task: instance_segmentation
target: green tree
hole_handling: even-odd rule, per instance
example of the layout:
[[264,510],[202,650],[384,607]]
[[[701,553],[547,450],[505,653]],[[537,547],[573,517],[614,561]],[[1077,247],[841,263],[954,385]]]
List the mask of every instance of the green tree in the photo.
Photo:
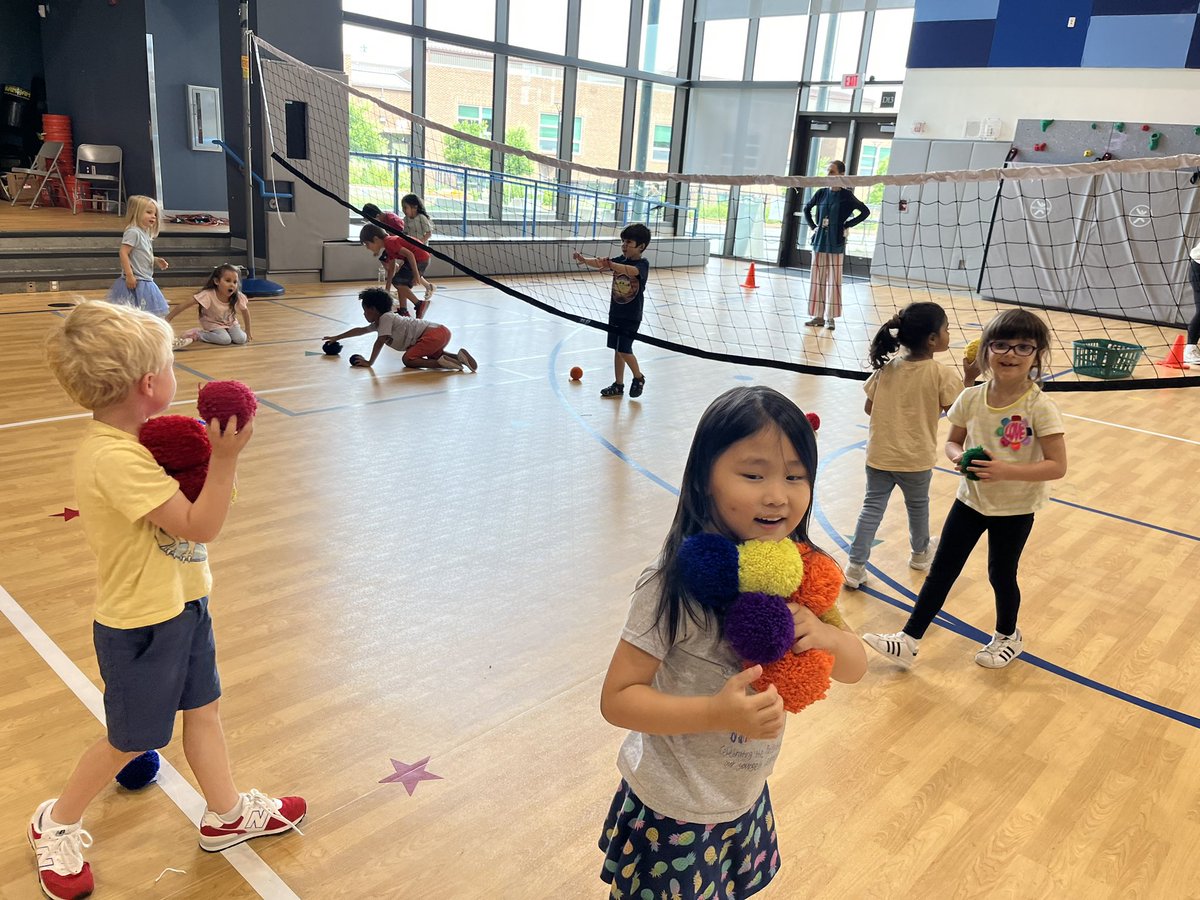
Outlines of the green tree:
[[[491,170],[491,154],[488,149],[472,142],[453,136],[446,136],[444,143],[446,162],[453,164],[486,171]],[[534,163],[523,156],[505,155],[504,173],[517,176],[531,176],[534,172]],[[513,127],[507,129],[504,143],[522,150],[531,150],[532,146],[525,127]],[[490,138],[485,124],[477,122],[463,122],[458,125],[458,131],[477,137]]]
[[349,145],[351,151],[370,153],[383,153],[386,149],[386,143],[378,128],[376,122],[372,121],[372,104],[361,98],[351,96],[349,107]]
[[[876,184],[871,187],[865,202],[873,210],[875,215],[880,215],[880,211],[882,207],[884,191],[884,184]],[[886,156],[876,168],[874,175],[887,175],[890,161],[890,154]]]
[[[490,152],[487,148],[454,136],[446,136],[444,142],[445,158],[448,163],[476,169],[490,170]],[[458,131],[473,136],[491,138],[483,123],[476,122],[459,122]]]

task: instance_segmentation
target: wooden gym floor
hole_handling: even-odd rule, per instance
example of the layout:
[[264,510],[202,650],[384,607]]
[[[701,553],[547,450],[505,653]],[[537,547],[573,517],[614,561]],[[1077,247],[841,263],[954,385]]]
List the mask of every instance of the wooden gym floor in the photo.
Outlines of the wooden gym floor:
[[[180,352],[177,412],[192,412],[197,385],[211,378],[241,378],[262,394],[259,422],[240,469],[240,497],[212,554],[224,717],[239,785],[306,795],[310,811],[303,835],[275,836],[217,856],[199,851],[190,819],[163,790],[103,792],[86,817],[100,898],[231,897],[566,898],[603,896],[596,839],[618,777],[613,761],[623,734],[599,717],[598,693],[637,575],[663,541],[693,427],[718,392],[742,383],[770,383],[822,417],[814,538],[841,559],[861,505],[864,426],[861,383],[710,362],[642,347],[648,387],[642,400],[602,400],[596,392],[612,378],[603,336],[464,281],[446,281],[431,310],[482,363],[478,375],[406,372],[390,350],[371,373],[316,354],[321,335],[361,322],[353,285],[292,285],[282,299],[253,303],[255,344]],[[972,663],[976,641],[940,626],[929,632],[918,667],[906,674],[873,657],[867,677],[792,719],[772,783],[784,864],[768,897],[1200,897],[1193,875],[1200,834],[1200,666],[1200,491],[1200,390],[1056,394],[1067,419],[1071,470],[1037,523],[1022,568],[1027,658],[995,672]],[[99,696],[89,624],[95,569],[78,523],[60,516],[73,503],[69,463],[86,422],[41,363],[40,343],[62,294],[0,297],[6,351],[0,358],[0,607],[0,897],[40,897],[24,829],[34,806],[57,791],[83,748],[103,732],[85,703]],[[869,590],[842,593],[841,607],[856,631],[897,629],[922,576],[908,569],[903,504],[895,498],[880,533]],[[990,632],[993,608],[982,554],[975,554],[947,607],[963,628]],[[187,780],[165,786],[194,817],[195,796],[177,735],[163,755]],[[431,774],[412,794],[386,776],[427,757]],[[940,524],[957,485],[951,474],[935,474],[932,517]],[[571,365],[586,369],[582,385],[565,380]]]

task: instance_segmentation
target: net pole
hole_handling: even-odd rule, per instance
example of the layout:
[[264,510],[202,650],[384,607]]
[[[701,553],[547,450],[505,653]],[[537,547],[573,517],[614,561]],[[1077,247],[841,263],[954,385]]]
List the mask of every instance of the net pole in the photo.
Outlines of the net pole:
[[247,262],[248,276],[242,281],[241,290],[247,297],[278,296],[285,292],[282,286],[272,281],[256,277],[256,261],[254,223],[254,195],[253,191],[251,97],[250,61],[253,50],[253,35],[249,23],[249,0],[239,0],[239,15],[241,30],[241,56],[243,115],[243,142],[244,158],[243,169],[245,200],[245,213]]

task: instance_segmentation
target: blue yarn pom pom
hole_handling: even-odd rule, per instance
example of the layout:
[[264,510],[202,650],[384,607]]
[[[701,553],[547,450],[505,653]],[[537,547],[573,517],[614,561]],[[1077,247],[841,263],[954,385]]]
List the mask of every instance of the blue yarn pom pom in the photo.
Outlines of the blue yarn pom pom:
[[693,598],[707,608],[720,611],[727,607],[738,595],[738,565],[739,561],[737,545],[724,536],[708,533],[700,533],[686,538],[681,544],[678,555],[679,569],[684,585]]
[[741,593],[726,614],[724,626],[725,637],[739,656],[748,662],[765,665],[781,658],[789,651],[795,640],[795,622],[784,598],[774,595],[759,593]]
[[127,764],[116,776],[117,783],[128,790],[136,791],[156,782],[160,767],[160,757],[156,751],[150,750],[140,755]]

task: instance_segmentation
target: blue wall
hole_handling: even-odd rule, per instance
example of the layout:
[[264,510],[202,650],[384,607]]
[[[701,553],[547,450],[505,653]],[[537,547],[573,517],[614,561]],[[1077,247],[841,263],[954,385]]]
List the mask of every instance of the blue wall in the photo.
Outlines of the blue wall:
[[15,84],[28,90],[34,77],[43,76],[43,63],[39,22],[34,3],[23,0],[0,0],[0,84]]
[[126,185],[130,194],[154,194],[153,158],[150,131],[145,8],[141,2],[123,2],[115,6],[90,0],[53,0],[46,18],[41,21],[41,37],[46,79],[48,112],[71,116],[74,142],[118,145],[123,149]]
[[[1200,68],[1200,0],[917,0],[908,63],[909,68],[1054,67],[1151,68]],[[1069,18],[1074,18],[1074,27],[1068,27]]]
[[163,201],[166,208],[176,210],[224,211],[226,207],[226,164],[224,153],[191,150],[186,93],[186,85],[221,87],[221,75],[217,0],[146,0],[147,30],[154,36],[155,58],[155,82],[158,118],[159,153],[163,179]]

